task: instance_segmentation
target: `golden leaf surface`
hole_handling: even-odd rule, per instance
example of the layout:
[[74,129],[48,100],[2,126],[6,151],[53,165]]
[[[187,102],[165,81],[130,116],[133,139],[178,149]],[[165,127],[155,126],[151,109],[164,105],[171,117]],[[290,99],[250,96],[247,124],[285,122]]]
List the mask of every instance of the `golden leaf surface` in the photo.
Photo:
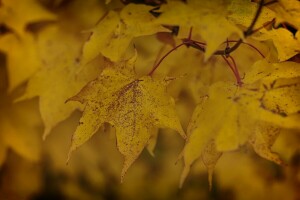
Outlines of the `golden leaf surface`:
[[123,56],[131,42],[133,38],[147,35],[151,35],[158,32],[167,31],[163,27],[157,24],[153,23],[155,17],[150,14],[149,12],[153,7],[143,5],[129,4],[123,8],[120,12],[113,11],[109,11],[105,17],[91,30],[91,35],[89,39],[85,44],[83,48],[82,63],[86,63],[92,60],[100,54],[106,57],[115,62],[119,60]]
[[54,127],[60,122],[70,116],[72,112],[81,106],[75,103],[71,104],[65,104],[66,100],[77,93],[86,83],[94,79],[100,71],[100,68],[94,64],[83,66],[79,65],[77,59],[80,53],[80,47],[82,39],[75,34],[70,34],[61,29],[59,26],[49,26],[40,33],[38,39],[39,57],[43,60],[44,66],[29,81],[25,94],[17,100],[19,101],[32,98],[39,95],[39,104],[41,115],[45,125],[44,138],[48,135],[53,127]]
[[[238,87],[229,82],[218,82],[213,84],[209,89],[208,96],[203,98],[202,102],[195,109],[188,128],[188,139],[182,153],[185,165],[181,179],[182,184],[195,160],[202,156],[206,151],[207,146],[213,140],[215,144],[215,151],[211,147],[212,158],[217,158],[218,152],[230,151],[236,149],[247,142],[251,144],[258,155],[279,164],[283,164],[283,162],[276,153],[272,152],[271,148],[278,135],[281,128],[287,128],[300,129],[299,121],[300,117],[299,78],[300,74],[299,65],[291,62],[272,64],[268,64],[265,60],[257,62],[253,67],[253,70],[249,72],[249,76],[246,74],[243,87]],[[211,163],[209,170],[214,166],[217,159]],[[260,70],[267,73],[259,73]],[[213,173],[209,171],[209,177]],[[258,75],[258,78],[254,75]]]
[[153,134],[154,138],[157,131],[151,132],[156,127],[163,127],[170,128],[177,131],[185,138],[185,135],[178,118],[176,114],[174,102],[170,96],[166,92],[167,81],[163,80],[156,80],[149,76],[144,76],[139,78],[135,76],[133,72],[134,58],[132,58],[117,65],[121,65],[116,69],[109,68],[105,69],[99,77],[85,86],[78,94],[70,99],[70,101],[78,101],[86,105],[77,128],[72,138],[72,142],[69,154],[69,159],[72,152],[92,137],[99,128],[106,122],[114,126],[116,130],[117,146],[120,152],[124,157],[124,163],[121,175],[121,182],[126,172],[131,165],[137,158],[149,141]]
[[32,35],[26,32],[20,38],[16,34],[10,33],[6,34],[0,37],[0,50],[6,54],[7,58],[7,65],[9,80],[9,91],[11,91],[21,84],[27,80],[41,67],[42,63],[38,56],[38,52],[36,48],[36,43]]
[[166,4],[161,6],[160,11],[162,13],[156,21],[156,23],[162,24],[173,25],[179,25],[180,27],[193,28],[193,32],[199,33],[203,39],[207,43],[205,54],[206,61],[228,37],[235,33],[242,37],[243,37],[242,31],[238,28],[231,22],[226,19],[228,14],[226,8],[226,4],[223,0],[213,1],[209,1],[205,2],[201,1],[191,0],[185,3],[178,1],[171,1]]
[[40,159],[41,149],[41,142],[40,135],[36,127],[40,123],[38,112],[34,111],[31,103],[25,103],[12,105],[9,101],[7,96],[2,96],[1,93],[0,106],[1,111],[0,116],[0,140],[1,138],[0,147],[0,167],[6,159],[6,155],[9,149],[12,150],[23,158],[36,162]]
[[300,27],[300,2],[296,0],[279,0],[278,3],[276,3],[270,6],[270,8],[276,12],[276,22],[277,24],[282,23],[288,23],[297,29],[299,29]]
[[268,31],[264,30],[260,31],[260,35],[255,35],[254,38],[261,41],[272,40],[277,50],[278,55],[278,59],[280,62],[285,61],[294,56],[300,52],[300,42],[299,40],[300,32],[298,31],[295,36],[288,30],[283,28],[279,28],[277,29],[273,29]]
[[[241,26],[247,27],[251,24],[257,10],[258,4],[250,1],[250,0],[245,1],[237,0],[232,0],[230,5],[229,5],[227,9],[230,14],[228,15],[228,19],[236,24],[243,25]],[[261,12],[258,19],[255,24],[254,29],[261,27],[267,22],[271,21],[275,18],[276,14],[271,10],[266,7],[264,7],[264,8]]]

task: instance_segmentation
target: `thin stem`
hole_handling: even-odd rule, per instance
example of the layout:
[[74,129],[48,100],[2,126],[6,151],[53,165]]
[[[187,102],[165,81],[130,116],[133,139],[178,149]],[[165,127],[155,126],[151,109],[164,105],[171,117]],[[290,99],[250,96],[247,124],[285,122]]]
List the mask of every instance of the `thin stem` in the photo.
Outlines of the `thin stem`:
[[206,46],[206,43],[205,42],[201,42],[194,40],[190,40],[193,42],[200,45]]
[[236,74],[236,73],[232,65],[231,64],[223,54],[222,57],[228,65],[234,74]]
[[[243,42],[241,43],[247,45],[255,50],[264,58],[265,58],[265,57],[260,50],[253,45],[252,44],[245,42]],[[236,40],[228,40],[227,42],[231,43],[232,42],[239,42]]]
[[188,38],[183,38],[185,39],[182,39],[183,44],[187,46],[187,47],[191,47],[190,46],[194,48],[202,51],[205,52],[205,47],[206,43],[196,41]]
[[275,22],[275,17],[274,19],[264,24],[260,27],[252,31],[252,33],[253,33],[257,32],[263,28],[264,28],[269,25]]
[[234,68],[236,73],[237,83],[239,86],[242,86],[242,83],[239,71],[235,61],[233,57],[229,55],[228,58],[232,61],[233,65]]
[[159,60],[160,56],[161,57],[167,46],[168,45],[165,45],[161,47],[154,62],[154,65],[156,65],[156,64]]
[[230,48],[229,43],[228,37],[226,40],[226,49]]
[[241,40],[243,39],[239,39],[234,46],[231,47],[227,49],[223,50],[219,50],[214,53],[214,55],[228,55],[237,49],[243,41]]
[[[243,83],[242,83],[241,79],[237,66],[233,57],[229,55],[227,59],[227,56],[226,58],[223,54],[222,57],[228,65],[233,72],[235,76],[238,86],[240,86],[241,87]],[[229,58],[231,60],[232,64],[229,62],[228,58]]]
[[285,24],[285,23],[280,24],[284,27],[282,28],[288,29],[286,25]]
[[188,40],[191,40],[193,27],[191,27],[190,30],[188,38]]
[[165,54],[157,63],[148,74],[148,76],[152,76],[155,71],[166,57],[171,53],[180,47],[184,45],[184,43],[182,43],[178,45]]
[[264,5],[264,0],[261,0],[255,15],[254,20],[253,18],[252,22],[245,33],[244,32],[245,37],[246,37],[252,34],[252,31],[261,13],[262,9]]

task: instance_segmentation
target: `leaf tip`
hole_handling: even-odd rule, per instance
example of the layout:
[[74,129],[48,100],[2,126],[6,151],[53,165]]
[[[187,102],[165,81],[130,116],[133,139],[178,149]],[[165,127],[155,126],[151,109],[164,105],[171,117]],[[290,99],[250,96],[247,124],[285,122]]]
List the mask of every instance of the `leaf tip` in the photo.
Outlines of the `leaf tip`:
[[208,176],[209,190],[211,193],[212,189],[212,181],[214,168],[208,168]]
[[180,179],[179,188],[181,189],[183,186],[183,184],[186,178],[189,173],[190,169],[190,166],[185,165],[185,166],[181,175]]
[[120,183],[122,184],[124,181],[124,179],[128,169],[128,166],[127,169],[124,165],[123,168],[121,172]]
[[68,165],[73,151],[75,150],[72,146],[69,151],[67,156],[66,165]]
[[120,182],[123,183],[124,181],[125,176],[129,168],[133,162],[133,161],[125,157],[124,163],[123,166],[121,173],[121,175]]
[[154,158],[155,156],[154,152],[152,152],[154,151],[147,148],[150,155]]
[[187,138],[186,134],[182,128],[181,129],[179,132],[183,139],[186,140],[187,140]]
[[65,104],[71,101],[78,101],[78,98],[77,100],[76,96],[76,95],[69,98],[65,101]]
[[42,138],[44,142],[49,134],[50,134],[51,128],[47,127],[45,128]]

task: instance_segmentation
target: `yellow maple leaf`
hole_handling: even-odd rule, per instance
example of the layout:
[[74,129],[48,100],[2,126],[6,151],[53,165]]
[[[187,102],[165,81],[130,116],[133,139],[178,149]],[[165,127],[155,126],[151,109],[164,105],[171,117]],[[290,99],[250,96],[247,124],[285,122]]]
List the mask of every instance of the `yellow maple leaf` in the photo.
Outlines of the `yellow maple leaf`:
[[94,79],[100,71],[100,68],[96,65],[92,63],[85,66],[79,65],[77,59],[80,53],[82,38],[75,34],[66,32],[59,26],[50,26],[46,28],[39,34],[38,42],[39,57],[43,60],[44,66],[29,81],[25,94],[17,100],[19,101],[32,98],[39,95],[40,112],[45,125],[44,138],[50,133],[51,129],[61,121],[69,117],[72,112],[81,106],[75,103],[71,104],[65,104],[66,100],[75,94],[88,82]]
[[154,7],[142,5],[130,4],[121,9],[120,13],[114,11],[110,11],[91,31],[91,35],[89,39],[85,44],[83,48],[82,63],[86,63],[90,61],[100,54],[108,58],[113,61],[118,61],[124,54],[133,38],[147,35],[151,35],[158,32],[167,31],[163,27],[153,22],[155,18],[148,12]]
[[255,133],[251,135],[249,139],[249,143],[252,145],[255,152],[262,157],[269,160],[273,161],[278,164],[283,165],[284,163],[282,160],[278,155],[278,154],[271,151],[271,148],[280,132],[280,128],[277,127],[267,123],[258,123],[254,128],[253,132]]
[[[150,132],[155,127],[165,127],[173,129],[180,133],[184,138],[185,136],[175,111],[174,102],[166,91],[167,81],[163,80],[156,80],[149,76],[144,76],[139,78],[134,75],[133,69],[136,57],[134,57],[126,61],[122,61],[116,69],[109,68],[105,69],[99,77],[87,85],[75,96],[70,99],[70,101],[78,101],[86,105],[77,128],[72,138],[72,142],[69,154],[69,159],[72,152],[84,143],[107,121],[116,128],[117,145],[119,150],[124,157],[124,163],[121,175],[121,182],[126,172],[142,151],[147,144],[151,136],[155,134]],[[121,73],[120,68],[123,68]]]
[[[249,0],[245,1],[239,0],[232,0],[230,5],[227,7],[229,13],[228,18],[228,19],[236,24],[243,25],[241,26],[247,27],[252,23],[253,17],[254,17],[258,7],[257,3],[252,2]],[[254,29],[261,27],[267,22],[271,21],[275,18],[276,14],[271,10],[266,7],[264,7],[264,8],[261,12],[255,24]]]
[[156,23],[168,25],[178,25],[182,28],[189,28],[193,27],[193,32],[199,33],[206,43],[207,45],[205,53],[205,60],[207,60],[217,49],[226,39],[234,33],[238,34],[240,37],[244,37],[242,31],[238,28],[231,22],[226,19],[227,14],[226,8],[222,0],[214,1],[209,1],[205,2],[201,1],[191,0],[185,3],[178,1],[171,1],[167,3],[169,4],[162,5],[159,11],[163,13],[156,19]]
[[12,105],[7,96],[1,94],[0,105],[1,112],[0,115],[0,136],[1,140],[0,151],[0,167],[6,158],[6,154],[8,149],[12,149],[16,153],[24,158],[35,162],[40,159],[41,147],[41,141],[39,133],[35,127],[40,123],[38,112],[33,112],[32,107],[32,103],[18,104]]
[[42,5],[36,0],[3,0],[2,2],[1,0],[0,15],[0,22],[5,24],[6,25],[10,28],[14,30],[17,34],[22,35],[25,33],[25,28],[28,24],[37,22],[46,21],[52,21],[56,19],[56,16],[42,7]]
[[39,58],[38,53],[36,48],[36,44],[32,35],[26,32],[27,33],[23,33],[22,37],[19,37],[13,33],[9,33],[4,35],[0,37],[0,50],[6,54],[7,58],[7,64],[9,83],[9,91],[11,91],[29,78],[40,68],[42,64]]
[[276,15],[276,22],[277,24],[284,23],[288,23],[297,29],[299,29],[300,27],[300,2],[296,0],[279,0],[278,2],[271,5],[270,8],[275,11]]
[[278,54],[278,60],[281,61],[285,61],[294,56],[300,52],[300,42],[299,40],[300,32],[298,31],[295,36],[288,30],[283,28],[279,28],[277,29],[273,29],[268,31],[266,30],[262,30],[256,35],[252,37],[260,41],[272,40],[277,50]]

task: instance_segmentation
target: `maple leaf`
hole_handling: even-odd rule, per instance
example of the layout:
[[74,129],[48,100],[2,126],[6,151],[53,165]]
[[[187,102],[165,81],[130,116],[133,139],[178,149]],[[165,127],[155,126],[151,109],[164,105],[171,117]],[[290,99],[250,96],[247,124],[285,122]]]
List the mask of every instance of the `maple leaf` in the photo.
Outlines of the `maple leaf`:
[[42,65],[41,61],[38,57],[38,53],[36,48],[36,44],[32,35],[28,33],[24,33],[21,38],[11,32],[0,37],[0,50],[7,55],[7,63],[9,83],[9,91],[11,91],[22,83],[30,78]]
[[276,14],[276,22],[277,24],[284,23],[288,23],[297,29],[299,29],[300,27],[300,2],[296,0],[279,0],[278,2],[270,6],[270,9],[274,10]]
[[166,91],[167,81],[163,80],[156,80],[149,76],[144,76],[139,78],[134,75],[133,68],[136,58],[134,57],[126,61],[119,62],[117,69],[108,68],[104,70],[100,76],[95,80],[86,85],[78,94],[70,99],[70,101],[78,101],[86,105],[77,128],[72,138],[72,142],[68,158],[75,149],[87,141],[99,128],[103,123],[108,122],[116,128],[117,146],[120,152],[124,157],[124,163],[121,175],[121,182],[126,172],[142,151],[147,144],[151,136],[155,134],[150,132],[155,127],[165,127],[173,129],[180,133],[184,138],[185,135],[176,114],[173,101]]
[[238,28],[231,22],[226,19],[228,14],[225,6],[223,0],[215,1],[209,1],[205,2],[201,1],[191,0],[186,3],[181,2],[177,1],[171,1],[166,4],[161,6],[159,12],[163,12],[156,21],[156,23],[168,25],[178,25],[182,28],[188,28],[193,27],[193,31],[199,33],[203,39],[206,43],[205,60],[207,60],[227,38],[234,33],[238,34],[240,37],[244,37],[242,31]]
[[0,144],[0,167],[5,160],[8,149],[12,149],[16,153],[24,158],[35,162],[40,159],[41,147],[41,141],[39,133],[35,128],[39,123],[39,117],[38,112],[33,111],[32,107],[32,103],[19,104],[11,105],[11,103],[6,95],[1,94],[0,105],[1,112],[0,115],[0,136],[1,140]]
[[295,36],[288,30],[283,28],[279,28],[277,29],[273,29],[268,31],[264,30],[262,30],[256,35],[252,37],[260,41],[272,40],[277,50],[278,54],[278,59],[280,62],[285,61],[294,56],[300,52],[300,42],[299,40],[300,32],[298,31]]
[[17,34],[22,35],[25,33],[25,28],[28,24],[37,22],[48,21],[52,21],[56,19],[56,16],[50,12],[43,8],[37,0],[25,0],[27,1],[19,0],[3,0],[2,2],[1,0],[0,15],[0,22],[5,24],[6,25],[10,28],[14,30]]
[[[217,161],[220,152],[234,150],[248,141],[259,155],[278,164],[284,164],[280,157],[271,151],[271,147],[278,136],[280,128],[293,128],[300,129],[299,122],[300,117],[299,112],[300,108],[299,93],[299,85],[300,70],[299,65],[291,62],[274,64],[269,64],[264,60],[255,63],[254,67],[245,78],[245,85],[239,88],[228,82],[218,82],[213,84],[209,89],[208,96],[204,98],[195,110],[188,128],[188,139],[182,154],[184,159],[185,167],[181,179],[182,184],[190,169],[190,167],[197,158],[203,155],[212,157],[209,167],[210,185],[211,185],[212,168]],[[215,145],[215,150],[211,147],[212,155],[207,155],[207,145],[212,144],[212,140]],[[280,98],[285,95],[284,99]]]
[[50,133],[51,129],[61,121],[69,117],[72,112],[81,106],[75,103],[71,104],[65,104],[66,100],[75,94],[88,82],[94,79],[100,71],[100,68],[96,65],[92,63],[89,65],[83,66],[78,64],[77,59],[80,52],[82,38],[76,34],[67,32],[59,26],[49,26],[42,31],[39,35],[37,43],[38,43],[39,56],[44,63],[44,67],[37,72],[29,81],[25,94],[16,101],[20,101],[38,96],[39,96],[40,112],[45,125],[44,138]]
[[[237,0],[232,0],[231,3],[227,8],[229,13],[228,18],[228,19],[236,24],[243,25],[241,26],[248,27],[252,22],[258,7],[257,3],[252,2],[249,0],[245,1]],[[271,21],[275,18],[276,14],[271,10],[266,7],[264,7],[264,8],[260,13],[259,17],[256,22],[254,28],[255,29],[261,27],[267,22]]]
[[159,32],[166,31],[166,29],[159,25],[153,22],[155,18],[148,12],[154,7],[143,5],[129,4],[122,9],[119,13],[115,11],[109,11],[107,15],[91,30],[91,35],[89,39],[85,44],[83,48],[82,63],[86,63],[90,61],[100,54],[108,58],[113,61],[118,61],[124,54],[133,38],[147,35],[151,35]]

